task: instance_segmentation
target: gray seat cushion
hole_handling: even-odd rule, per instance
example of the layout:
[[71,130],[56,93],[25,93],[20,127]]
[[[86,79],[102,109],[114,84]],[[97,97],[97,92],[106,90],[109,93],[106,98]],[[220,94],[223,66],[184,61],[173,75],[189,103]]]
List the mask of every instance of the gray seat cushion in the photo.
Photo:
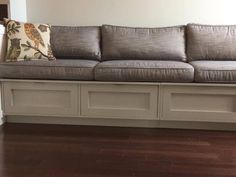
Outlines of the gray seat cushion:
[[99,64],[95,67],[95,80],[100,81],[121,81],[119,82],[126,81],[144,81],[149,82],[153,81],[160,82],[192,82],[194,79],[194,68],[190,65],[186,63],[182,62],[174,61],[166,61],[146,60],[115,60],[111,61],[106,61]]
[[192,61],[195,60],[235,60],[236,62],[236,25],[234,26],[219,26],[205,25],[189,24],[187,27],[187,53],[188,59]]
[[105,60],[116,60],[114,59],[120,60],[124,59],[147,60],[174,60],[183,61],[186,59],[185,48],[185,27],[181,26],[177,27],[155,28],[141,28],[121,27],[117,26],[103,25],[102,28],[102,40],[103,50],[102,48],[103,54],[102,59]]
[[67,59],[67,58],[74,59],[82,59],[99,60],[101,59],[100,40],[101,36],[100,33],[100,27],[80,27],[58,26],[53,26],[51,30],[51,44],[53,52],[56,58],[60,58]]
[[236,83],[236,61],[194,61],[189,63],[195,68],[195,80],[196,82],[223,83]]
[[67,80],[94,80],[94,74],[93,70],[94,68],[98,63],[97,61],[89,60],[71,60],[67,59],[65,60],[61,60],[49,61],[45,60],[35,61],[26,61],[18,62],[4,63],[0,64],[0,78],[17,79],[44,79]]

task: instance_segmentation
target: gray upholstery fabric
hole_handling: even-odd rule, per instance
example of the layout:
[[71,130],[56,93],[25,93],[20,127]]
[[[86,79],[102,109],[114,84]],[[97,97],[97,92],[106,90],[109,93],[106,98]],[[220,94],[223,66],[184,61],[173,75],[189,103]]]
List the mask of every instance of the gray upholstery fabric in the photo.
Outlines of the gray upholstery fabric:
[[35,61],[26,61],[18,62],[4,63],[0,64],[0,78],[17,79],[44,79],[67,80],[94,80],[94,74],[93,70],[95,66],[96,66],[98,62],[97,61],[87,60],[76,60],[64,59],[66,60],[61,60],[49,61],[45,60]]
[[102,28],[102,40],[103,50],[102,48],[103,54],[102,59],[105,60],[125,59],[146,60],[176,60],[183,61],[186,59],[185,50],[185,28],[181,26],[181,27],[154,28],[137,28],[123,27],[104,25]]
[[99,64],[95,67],[95,80],[100,81],[138,81],[144,81],[149,82],[147,81],[166,82],[192,82],[194,79],[194,68],[190,65],[186,63],[178,61],[167,61],[145,60],[114,60],[112,61],[106,61]]
[[188,59],[191,60],[236,60],[236,26],[217,26],[203,25],[189,24],[187,27],[187,51]]
[[58,26],[54,26],[52,27],[51,36],[51,44],[53,52],[56,58],[60,58],[67,59],[65,58],[76,59],[83,59],[100,60],[101,56],[100,43],[100,36],[101,38],[100,31],[100,27],[78,27]]
[[204,82],[223,83],[236,83],[236,61],[193,61],[189,63],[195,68],[195,81],[198,82]]

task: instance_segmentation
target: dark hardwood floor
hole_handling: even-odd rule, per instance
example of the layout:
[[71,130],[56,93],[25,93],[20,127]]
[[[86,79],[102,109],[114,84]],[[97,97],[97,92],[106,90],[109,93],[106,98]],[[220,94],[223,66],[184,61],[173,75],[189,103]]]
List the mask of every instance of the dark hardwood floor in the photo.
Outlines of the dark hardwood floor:
[[236,177],[236,132],[204,131],[174,130],[164,129],[119,128],[70,126],[46,125],[6,124],[0,128],[0,177]]

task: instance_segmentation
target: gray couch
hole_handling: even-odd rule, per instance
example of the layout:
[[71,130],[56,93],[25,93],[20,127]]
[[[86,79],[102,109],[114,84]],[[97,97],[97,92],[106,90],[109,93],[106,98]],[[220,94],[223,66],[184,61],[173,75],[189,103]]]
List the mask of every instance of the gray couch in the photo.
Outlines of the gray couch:
[[[0,64],[1,91],[3,112],[6,122],[25,123],[39,123],[91,125],[150,127],[185,128],[225,129],[236,130],[236,26],[214,26],[190,24],[189,25],[163,28],[134,28],[105,25],[101,27],[72,27],[52,26],[51,41],[53,52],[57,59],[55,62],[46,60],[5,63]],[[3,36],[0,45],[0,57],[5,47],[6,41]]]
[[8,63],[2,63],[0,66],[0,77],[6,79],[33,79],[56,80],[96,81],[129,82],[163,82],[186,83],[197,82],[206,83],[234,83],[236,80],[236,26],[213,26],[190,24],[189,25],[163,28],[134,28],[104,25],[101,27],[72,27],[52,26],[51,42],[53,51],[57,59],[56,61],[28,61]]

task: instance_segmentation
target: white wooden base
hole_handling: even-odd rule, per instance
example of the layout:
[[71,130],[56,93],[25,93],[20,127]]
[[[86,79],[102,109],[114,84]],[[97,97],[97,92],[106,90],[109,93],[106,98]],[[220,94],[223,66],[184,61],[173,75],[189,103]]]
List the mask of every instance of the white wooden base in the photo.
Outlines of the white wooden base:
[[207,129],[213,122],[215,129],[225,129],[225,125],[230,128],[236,121],[236,85],[230,84],[201,84],[193,83],[189,84],[167,83],[123,83],[101,82],[58,81],[20,80],[2,80],[2,90],[3,112],[7,117],[7,122],[42,123],[48,123],[57,124],[59,123],[68,124],[94,125],[148,127],[172,127],[174,122],[174,128],[184,128],[190,125],[185,122],[192,123],[191,127],[202,128]]
[[207,85],[203,86],[191,85],[187,86],[175,85],[162,85],[161,88],[162,92],[161,93],[161,100],[162,109],[160,118],[161,120],[182,121],[189,121],[212,122],[236,122],[236,87],[232,86],[225,85],[225,87],[220,86],[215,86]]

